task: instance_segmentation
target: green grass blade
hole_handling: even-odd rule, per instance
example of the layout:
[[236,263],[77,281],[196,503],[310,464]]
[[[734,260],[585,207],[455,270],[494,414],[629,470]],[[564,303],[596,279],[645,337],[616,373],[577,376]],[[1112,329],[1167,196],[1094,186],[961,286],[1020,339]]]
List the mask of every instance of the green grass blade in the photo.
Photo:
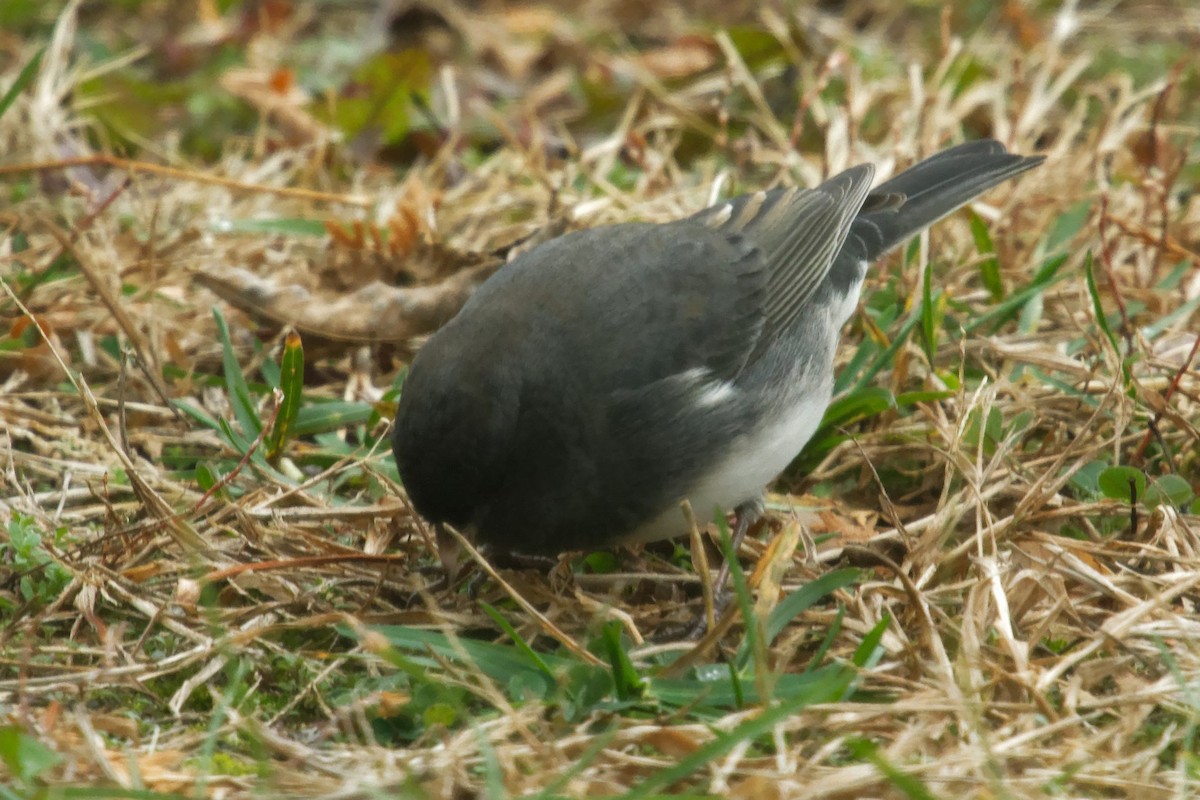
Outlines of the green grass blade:
[[963,327],[966,332],[972,332],[982,327],[988,327],[993,331],[1012,317],[1020,312],[1026,303],[1066,276],[1060,273],[1061,268],[1068,260],[1066,253],[1047,258],[1030,283],[1017,292],[1011,294],[1003,301],[990,310],[964,323]]
[[1017,328],[1020,333],[1027,334],[1035,333],[1044,314],[1044,294],[1040,292],[1030,297],[1022,306],[1018,317]]
[[[254,440],[244,436],[233,428],[225,418],[217,418],[217,429],[231,449],[243,456],[249,452],[254,445]],[[249,464],[263,474],[284,485],[294,485],[295,481],[272,467],[267,461],[260,447],[249,454]]]
[[[891,616],[885,614],[881,620],[864,636],[862,641],[851,657],[851,662],[861,670],[866,670],[875,666],[883,657],[885,652],[881,644],[883,636],[891,622]],[[848,684],[843,695],[838,700],[843,702],[850,699],[860,682],[860,675],[855,675],[854,679]]]
[[280,388],[283,393],[283,398],[270,439],[268,449],[268,458],[275,458],[282,450],[293,433],[303,397],[304,367],[304,356],[303,345],[300,337],[294,330],[286,338],[280,366]]
[[117,787],[52,787],[36,797],[48,800],[188,800],[188,795],[160,793],[156,791],[132,789]]
[[983,257],[979,266],[981,281],[991,295],[993,302],[1000,302],[1004,296],[1003,286],[999,268],[999,262],[996,256],[994,244],[986,224],[976,213],[970,212],[970,224],[977,251]]
[[823,575],[790,594],[773,609],[768,618],[765,628],[765,639],[769,646],[794,618],[823,598],[861,578],[863,572],[856,568],[843,568]]
[[173,403],[174,407],[193,419],[201,425],[214,431],[221,432],[221,428],[217,419],[213,417],[203,410],[186,401],[176,400]]
[[621,640],[622,624],[616,620],[611,620],[603,626],[601,638],[613,675],[614,686],[618,699],[624,701],[639,699],[645,694],[646,682],[638,673],[632,662],[624,645]]
[[201,491],[207,493],[219,484],[220,480],[220,475],[207,463],[202,462],[196,465],[194,472],[194,478]]
[[869,386],[853,390],[833,401],[826,410],[820,425],[802,452],[801,464],[813,464],[847,438],[839,429],[844,426],[859,420],[874,416],[897,406],[896,399],[887,388]]
[[[755,661],[755,674],[765,676],[768,668],[766,656],[766,650],[761,623],[754,614],[753,602],[745,575],[734,549],[731,535],[724,514],[717,514],[716,521],[722,554],[729,566],[730,576],[745,628],[745,640],[741,649]],[[744,668],[746,662],[738,662],[738,668]]]
[[223,368],[226,388],[234,415],[244,434],[251,439],[256,438],[262,430],[262,424],[248,386],[242,373],[232,345],[227,324],[219,309],[214,306],[213,312],[222,346],[223,356]]
[[475,734],[484,775],[484,788],[483,797],[489,800],[505,800],[508,796],[504,788],[504,771],[500,764],[499,758],[486,733],[477,723],[471,726]]
[[733,706],[737,709],[744,709],[747,703],[745,690],[737,668],[734,663],[731,662],[726,665],[728,674],[730,688],[733,696]]
[[62,757],[42,744],[39,740],[31,736],[15,725],[0,727],[0,763],[4,764],[10,776],[17,778],[22,784],[32,784],[39,775],[62,761]]
[[32,57],[21,70],[14,82],[0,99],[0,118],[2,118],[17,98],[32,82],[36,75],[45,52],[46,46],[42,46]]
[[720,716],[733,709],[773,702],[789,703],[794,705],[830,702],[836,702],[846,696],[855,678],[855,672],[843,664],[829,664],[800,674],[784,673],[774,675],[771,697],[763,697],[755,686],[732,683],[727,664],[707,664],[696,667],[695,675],[684,678],[647,678],[647,697],[666,707],[687,708],[694,714],[709,714]]
[[1093,258],[1090,249],[1085,256],[1084,267],[1086,283],[1097,323],[1103,333],[1110,344],[1115,354],[1120,358],[1120,349],[1117,338],[1111,329],[1104,311],[1097,284],[1095,279]]
[[1064,213],[1058,216],[1045,242],[1044,253],[1053,254],[1064,251],[1066,247],[1083,228],[1090,216],[1093,204],[1091,199],[1085,199],[1075,204]]
[[892,364],[896,353],[921,321],[922,315],[922,308],[916,308],[911,311],[892,341],[872,362],[854,384],[853,389],[855,390],[864,388],[882,369]]
[[[536,662],[531,662],[529,654],[515,645],[506,645],[461,638],[453,643],[443,633],[400,626],[376,626],[371,629],[385,637],[393,648],[408,651],[412,662],[429,669],[441,668],[437,661],[427,655],[430,651],[447,660],[461,662],[465,654],[474,666],[494,680],[505,685],[520,672],[533,680],[549,687],[553,682],[551,676],[580,663],[577,659],[539,652]],[[353,636],[353,631],[347,631],[347,635]]]
[[[792,620],[823,598],[859,579],[862,574],[861,570],[854,568],[845,568],[825,574],[786,596],[770,613],[763,628],[762,634],[764,647],[769,647]],[[745,663],[749,655],[745,641],[733,662],[740,664]],[[810,669],[821,662],[817,660],[810,662]]]
[[885,615],[867,634],[856,650],[852,658],[853,663],[860,668],[866,669],[876,664],[883,654],[880,644],[890,622],[890,616]]
[[852,358],[839,373],[835,379],[834,396],[843,395],[850,387],[863,368],[873,357],[877,355],[881,348],[872,339],[864,339],[858,345]]
[[[1136,391],[1133,384],[1130,358],[1132,353],[1123,354],[1116,335],[1113,331],[1104,310],[1095,276],[1092,253],[1089,249],[1085,256],[1085,281],[1092,304],[1097,324],[1112,348],[1115,356],[1119,359],[1123,378],[1127,393],[1133,396]],[[1130,313],[1137,313],[1131,310]]]
[[[803,703],[780,703],[741,724],[727,733],[720,735],[680,761],[675,765],[652,775],[631,791],[622,796],[626,800],[641,800],[690,776],[744,741],[756,739],[769,733],[771,729],[803,707]],[[830,672],[824,679],[832,685],[842,677],[838,674]]]
[[896,408],[896,399],[890,390],[882,387],[866,387],[837,398],[828,406],[822,420],[821,429],[831,429],[882,413],[884,411]]
[[318,237],[325,236],[327,232],[325,221],[305,218],[270,218],[267,219],[217,220],[209,228],[216,233],[223,234],[238,233]]
[[486,602],[480,601],[480,606],[512,641],[518,650],[526,656],[530,665],[552,679],[554,674],[543,658],[538,654],[509,622],[499,612],[496,608]]
[[810,659],[804,670],[805,675],[811,673],[824,662],[827,655],[840,633],[845,613],[845,605],[839,604],[834,621],[828,628],[820,646]]
[[251,440],[243,436],[240,432],[235,430],[228,420],[222,417],[217,419],[218,429],[229,446],[239,454],[244,455],[248,453],[252,444]]
[[292,428],[292,437],[308,436],[339,430],[346,427],[367,424],[375,410],[373,404],[357,401],[330,401],[326,402],[312,402],[298,409]]
[[929,363],[933,364],[937,348],[938,304],[941,292],[934,293],[932,289],[932,265],[928,265],[924,274],[922,290],[921,317],[924,348]]
[[1192,315],[1200,305],[1200,294],[1182,304],[1176,309],[1156,320],[1142,329],[1143,336],[1149,341],[1153,341],[1165,331],[1178,323],[1185,322],[1190,319]]

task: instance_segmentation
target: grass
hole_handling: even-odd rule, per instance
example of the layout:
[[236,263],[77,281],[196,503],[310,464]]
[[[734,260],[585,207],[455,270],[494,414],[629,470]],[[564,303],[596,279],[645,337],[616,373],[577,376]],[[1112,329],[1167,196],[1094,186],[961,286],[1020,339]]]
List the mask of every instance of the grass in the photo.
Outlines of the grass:
[[[1185,797],[1197,793],[1200,476],[1198,109],[1199,74],[1182,33],[1196,12],[1185,2],[1060,10],[1045,4],[847,2],[840,13],[665,3],[661,14],[580,0],[558,13],[531,6],[407,12],[383,26],[368,3],[199,3],[174,12],[141,0],[88,5],[15,1],[0,14],[0,336],[0,798],[385,797]],[[515,252],[570,229],[631,219],[674,220],[720,197],[779,183],[810,184],[855,162],[876,161],[882,177],[953,141],[984,136],[1048,157],[1045,166],[988,195],[875,267],[839,352],[837,396],[811,443],[773,488],[770,525],[734,560],[735,610],[698,644],[679,634],[705,613],[705,566],[729,546],[726,531],[629,551],[570,554],[551,569],[502,569],[474,563],[450,582],[438,542],[407,507],[386,440],[409,357],[476,284]]]

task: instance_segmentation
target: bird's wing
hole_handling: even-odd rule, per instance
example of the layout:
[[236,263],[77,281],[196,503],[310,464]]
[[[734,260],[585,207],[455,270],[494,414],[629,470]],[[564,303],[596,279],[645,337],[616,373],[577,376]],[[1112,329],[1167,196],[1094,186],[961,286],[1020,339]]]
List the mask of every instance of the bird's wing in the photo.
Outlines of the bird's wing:
[[767,283],[765,289],[763,338],[768,340],[792,324],[822,283],[869,191],[874,168],[869,165],[859,165],[843,172],[813,189],[782,189],[745,195],[704,210],[690,219],[722,233],[744,237],[760,251],[767,271]]
[[474,294],[467,310],[475,317],[497,315],[489,327],[528,353],[527,373],[535,381],[542,354],[576,363],[583,391],[627,391],[679,378],[727,381],[736,377],[753,356],[796,319],[823,281],[868,190],[873,168],[864,165],[850,169],[812,190],[790,189],[747,195],[717,205],[684,220],[663,225],[632,223],[577,232],[541,245],[504,268]]
[[[526,379],[536,381],[542,357],[576,365],[572,378],[586,391],[632,390],[689,371],[701,370],[723,379],[736,375],[761,333],[768,274],[760,251],[741,236],[729,235],[700,225],[629,223],[573,233],[542,245],[501,270],[471,298],[472,311],[506,316],[503,323],[488,326],[511,338],[527,352]],[[519,312],[512,312],[514,295],[521,297]]]

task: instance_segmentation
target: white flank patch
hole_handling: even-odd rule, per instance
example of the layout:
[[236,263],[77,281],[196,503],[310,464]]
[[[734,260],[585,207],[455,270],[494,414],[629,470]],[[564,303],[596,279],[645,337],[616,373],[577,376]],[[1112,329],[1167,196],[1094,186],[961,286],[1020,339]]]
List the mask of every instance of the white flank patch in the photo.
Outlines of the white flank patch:
[[700,396],[697,402],[700,407],[712,407],[720,404],[731,398],[734,394],[735,390],[732,384],[726,381],[716,381],[709,384]]
[[710,370],[703,368],[692,368],[680,374],[679,378],[695,386],[697,393],[695,403],[697,408],[711,408],[731,398],[736,390],[731,382],[712,379]]

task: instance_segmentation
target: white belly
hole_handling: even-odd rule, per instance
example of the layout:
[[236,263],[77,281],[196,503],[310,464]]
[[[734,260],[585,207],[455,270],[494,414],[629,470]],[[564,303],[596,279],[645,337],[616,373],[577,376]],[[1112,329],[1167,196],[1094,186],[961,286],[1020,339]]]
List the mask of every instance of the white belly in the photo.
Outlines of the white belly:
[[[714,520],[718,508],[723,512],[761,495],[767,485],[794,459],[816,430],[828,405],[832,386],[818,392],[811,392],[784,417],[771,426],[745,436],[736,441],[727,453],[719,456],[712,471],[700,480],[687,496],[698,523],[702,526]],[[673,537],[685,533],[688,528],[683,513],[677,503],[624,538],[626,542],[646,542]]]

